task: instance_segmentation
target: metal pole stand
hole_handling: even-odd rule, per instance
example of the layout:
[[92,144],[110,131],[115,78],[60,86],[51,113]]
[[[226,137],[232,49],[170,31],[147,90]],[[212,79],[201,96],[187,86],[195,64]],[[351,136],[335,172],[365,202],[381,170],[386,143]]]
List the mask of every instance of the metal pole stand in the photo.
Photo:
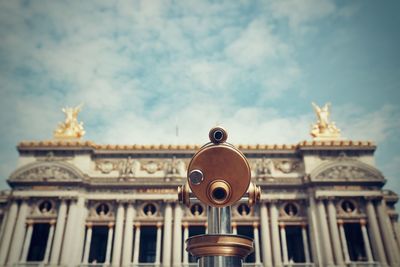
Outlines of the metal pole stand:
[[234,203],[247,201],[251,205],[260,200],[260,188],[251,183],[251,174],[250,167],[246,158],[240,151],[230,144],[226,142],[228,136],[226,130],[221,127],[215,127],[210,130],[209,137],[211,142],[203,146],[193,157],[188,167],[188,179],[184,186],[178,188],[178,192],[179,200],[188,206],[192,203],[199,201],[207,205],[208,223],[208,229],[206,234],[194,236],[186,240],[187,247],[187,251],[198,259],[198,266],[203,267],[231,267],[242,266],[243,261],[248,255],[254,251],[253,240],[247,237],[233,234],[231,224],[231,207]]

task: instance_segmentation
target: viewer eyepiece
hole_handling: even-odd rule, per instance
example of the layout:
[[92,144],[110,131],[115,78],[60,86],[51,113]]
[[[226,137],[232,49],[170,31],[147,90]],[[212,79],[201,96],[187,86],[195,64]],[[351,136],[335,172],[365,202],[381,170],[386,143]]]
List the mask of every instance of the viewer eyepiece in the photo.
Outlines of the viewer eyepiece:
[[216,144],[225,142],[226,141],[228,136],[227,131],[223,128],[219,126],[212,128],[209,133],[209,137],[211,142]]

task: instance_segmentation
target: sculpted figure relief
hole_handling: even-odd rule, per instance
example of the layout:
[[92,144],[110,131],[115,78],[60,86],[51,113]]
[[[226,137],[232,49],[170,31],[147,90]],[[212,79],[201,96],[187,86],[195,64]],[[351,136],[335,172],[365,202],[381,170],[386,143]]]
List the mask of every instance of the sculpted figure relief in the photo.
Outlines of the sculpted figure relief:
[[335,139],[339,137],[340,137],[340,130],[336,127],[335,122],[331,122],[329,119],[330,115],[330,103],[326,103],[323,107],[320,107],[313,102],[312,104],[317,117],[317,123],[312,126],[311,135],[316,139]]
[[179,176],[185,175],[185,163],[181,160],[177,160],[175,156],[171,159],[171,160],[166,162],[165,165],[165,171],[166,175]]
[[271,175],[274,173],[275,169],[273,162],[269,159],[264,158],[258,162],[257,167],[257,173],[260,175]]
[[119,172],[120,176],[130,177],[135,176],[136,172],[140,167],[140,163],[136,160],[133,160],[130,156],[125,160],[121,161],[119,167]]
[[60,123],[54,132],[54,137],[60,139],[70,139],[81,138],[85,133],[84,129],[83,128],[83,122],[78,122],[77,117],[82,108],[82,104],[76,107],[67,107],[62,109],[65,115],[65,121],[62,123]]
[[282,172],[283,173],[287,174],[292,172],[299,168],[300,162],[296,161],[282,160],[283,161],[279,161],[275,162],[275,168]]

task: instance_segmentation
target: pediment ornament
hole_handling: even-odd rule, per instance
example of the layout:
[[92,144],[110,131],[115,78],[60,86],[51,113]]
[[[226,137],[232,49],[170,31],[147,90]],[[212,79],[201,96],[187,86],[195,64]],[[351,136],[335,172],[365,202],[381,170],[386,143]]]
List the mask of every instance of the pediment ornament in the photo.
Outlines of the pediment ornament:
[[10,180],[17,181],[70,181],[79,180],[81,176],[78,171],[75,170],[69,166],[63,166],[67,164],[53,163],[43,163],[38,165],[36,164],[24,167],[11,175]]
[[346,162],[341,160],[322,166],[319,170],[315,171],[313,177],[317,180],[328,180],[332,179],[351,180],[383,180],[384,178],[382,174],[378,170],[371,166],[361,162],[354,160],[349,160]]
[[323,172],[316,177],[319,179],[344,179],[348,180],[357,179],[380,179],[380,177],[375,174],[372,173],[360,168],[356,166],[340,166],[340,165],[331,168]]

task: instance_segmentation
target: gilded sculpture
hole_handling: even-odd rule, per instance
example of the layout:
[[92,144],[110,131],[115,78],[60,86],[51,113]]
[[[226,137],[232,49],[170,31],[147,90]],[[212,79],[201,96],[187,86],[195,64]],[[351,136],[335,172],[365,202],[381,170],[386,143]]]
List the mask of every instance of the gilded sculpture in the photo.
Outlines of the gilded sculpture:
[[78,139],[82,137],[85,133],[83,126],[83,122],[78,122],[77,118],[78,114],[81,110],[83,105],[81,104],[76,107],[66,107],[62,109],[65,115],[65,121],[59,124],[55,131],[54,132],[54,137],[57,139]]
[[332,140],[340,138],[340,130],[336,127],[335,122],[331,121],[330,122],[329,116],[330,118],[330,108],[331,104],[330,103],[326,103],[323,107],[320,107],[313,102],[312,104],[314,108],[314,110],[317,116],[317,121],[318,122],[313,125],[312,124],[311,135],[317,140]]

